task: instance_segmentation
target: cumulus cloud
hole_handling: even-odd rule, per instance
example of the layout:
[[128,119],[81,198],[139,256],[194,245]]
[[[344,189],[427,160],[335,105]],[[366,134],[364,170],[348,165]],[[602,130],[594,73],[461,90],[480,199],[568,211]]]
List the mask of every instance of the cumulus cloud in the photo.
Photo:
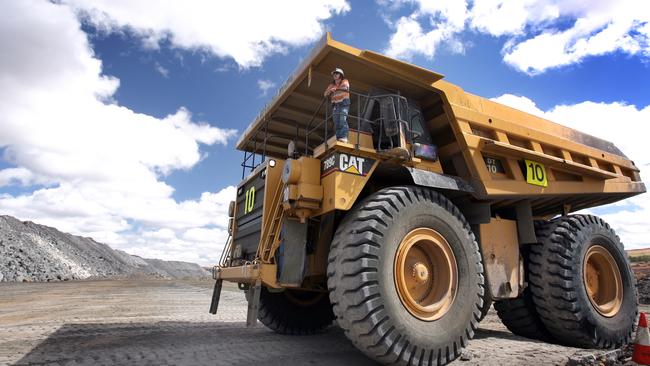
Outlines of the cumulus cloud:
[[276,83],[270,80],[262,79],[261,79],[257,81],[258,87],[262,94],[262,96],[266,96],[269,90],[276,87]]
[[166,68],[159,63],[157,61],[154,66],[156,71],[161,74],[164,78],[168,78],[169,76],[169,69]]
[[13,185],[22,186],[32,186],[38,184],[46,184],[49,182],[45,180],[38,180],[35,176],[30,170],[20,167],[21,168],[8,168],[0,170],[0,187],[5,186]]
[[[650,21],[650,4],[646,1],[629,0],[631,1],[599,1],[578,6],[571,2],[557,2],[549,13],[548,19],[559,20],[563,17],[570,17],[574,21],[572,26],[562,31],[552,25],[543,27],[540,33],[518,42],[510,42],[504,49],[504,60],[517,69],[532,74],[540,73],[549,69],[577,63],[590,56],[598,56],[618,51],[630,55],[647,55],[650,50],[650,33],[647,26]],[[530,18],[528,24],[539,24],[540,19]]]
[[0,186],[19,185],[33,188],[31,193],[16,195],[0,192],[0,209],[3,213],[53,226],[61,230],[94,238],[136,254],[159,253],[163,259],[199,260],[203,263],[213,262],[218,255],[216,246],[193,253],[188,248],[193,242],[178,239],[194,229],[202,228],[221,237],[213,238],[218,244],[225,241],[226,215],[228,204],[234,195],[234,187],[227,187],[218,192],[206,192],[198,199],[178,202],[171,197],[175,189],[163,181],[165,175],[175,170],[190,169],[201,161],[201,145],[225,144],[236,135],[236,131],[215,127],[204,121],[197,121],[188,110],[182,107],[162,119],[131,110],[116,103],[112,98],[119,85],[119,79],[102,74],[102,62],[95,56],[76,14],[70,7],[45,1],[27,0],[14,2],[2,2],[0,8],[4,14],[13,14],[0,23],[0,128],[0,149],[3,160],[13,166],[0,171]]
[[[411,15],[400,17],[393,26],[395,32],[391,35],[388,46],[385,51],[389,56],[409,59],[416,54],[422,54],[429,58],[433,58],[438,47],[443,44],[450,46],[453,52],[462,52],[464,48],[460,42],[455,39],[456,35],[463,30],[467,17],[467,5],[465,1],[451,0],[438,1],[422,0],[403,1],[402,3],[413,3],[418,8]],[[421,22],[427,23],[424,30]]]
[[[524,96],[506,94],[493,99],[493,100],[564,125],[612,142],[640,167],[642,180],[648,185],[650,181],[650,151],[647,147],[647,137],[650,133],[650,127],[647,123],[650,119],[650,105],[640,108],[620,102],[606,103],[588,101],[572,105],[560,105],[553,107],[546,111],[540,110],[532,100]],[[650,221],[650,195],[646,193],[614,204],[586,211],[600,216],[614,228],[628,249],[648,247],[650,243],[647,234],[647,228]]]
[[147,1],[81,0],[62,0],[68,5],[84,17],[88,22],[105,31],[110,32],[127,30],[140,37],[146,47],[158,48],[163,41],[168,41],[173,47],[204,51],[219,57],[232,57],[242,69],[261,65],[262,61],[271,54],[286,52],[288,48],[305,45],[319,38],[324,32],[323,22],[335,15],[343,14],[351,9],[346,0],[285,1],[281,3],[255,0],[229,1],[194,0],[185,2],[171,1],[158,2],[154,5]]
[[[602,0],[586,2],[551,0],[474,0],[470,5],[465,1],[446,1],[411,0],[398,2],[398,4],[412,3],[416,10],[408,16],[403,16],[394,21],[389,21],[395,30],[390,38],[386,53],[397,57],[408,58],[418,53],[432,59],[437,49],[446,44],[455,52],[462,52],[461,33],[469,30],[505,39],[503,54],[504,61],[515,69],[530,74],[539,74],[553,68],[579,63],[586,58],[616,52],[648,58],[650,54],[650,3],[643,0]],[[395,4],[383,7],[394,10]]]
[[476,1],[472,9],[471,20],[471,27],[480,31],[486,33],[496,36],[509,35],[523,35],[528,24],[537,24],[559,18],[559,8],[549,1],[529,0],[514,1],[498,0],[482,1]]

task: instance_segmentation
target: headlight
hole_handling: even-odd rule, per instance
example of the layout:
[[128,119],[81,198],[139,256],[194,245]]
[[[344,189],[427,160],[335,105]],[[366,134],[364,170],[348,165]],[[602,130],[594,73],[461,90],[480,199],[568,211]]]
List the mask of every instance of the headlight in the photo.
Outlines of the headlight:
[[282,181],[286,184],[294,184],[298,182],[301,174],[301,163],[297,160],[292,159],[288,159],[285,164],[283,170],[282,177]]

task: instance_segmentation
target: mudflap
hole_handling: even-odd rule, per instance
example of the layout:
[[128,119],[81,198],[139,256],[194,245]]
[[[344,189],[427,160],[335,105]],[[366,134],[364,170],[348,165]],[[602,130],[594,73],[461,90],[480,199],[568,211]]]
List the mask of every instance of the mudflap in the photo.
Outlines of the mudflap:
[[278,280],[283,286],[296,287],[302,285],[305,268],[308,224],[303,224],[298,221],[290,220],[285,220],[282,229],[282,242],[279,248],[279,256],[278,260],[280,276]]
[[216,314],[220,298],[222,287],[223,280],[219,279],[217,279],[215,284],[212,297],[209,313],[214,314]]
[[253,327],[257,325],[259,305],[260,301],[261,286],[261,282],[259,279],[254,285],[249,287],[248,305],[247,320],[247,327]]

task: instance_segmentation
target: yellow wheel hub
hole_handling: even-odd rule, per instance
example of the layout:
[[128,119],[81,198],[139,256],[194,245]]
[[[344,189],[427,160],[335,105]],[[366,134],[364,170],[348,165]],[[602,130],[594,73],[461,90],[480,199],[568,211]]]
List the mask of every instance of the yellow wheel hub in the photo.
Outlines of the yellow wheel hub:
[[612,255],[603,247],[599,245],[593,245],[586,252],[583,268],[583,280],[590,302],[599,313],[606,317],[613,317],[618,313],[621,307],[623,296],[623,288],[621,276],[618,266]]
[[429,279],[429,271],[428,267],[424,264],[419,262],[414,265],[413,264],[412,276],[415,282],[419,284],[426,283]]
[[449,310],[455,297],[457,288],[458,272],[455,258],[450,246],[443,236],[433,229],[425,228],[419,228],[413,230],[406,235],[400,244],[396,254],[394,268],[394,277],[398,294],[403,305],[413,316],[426,321],[432,321],[440,318]]

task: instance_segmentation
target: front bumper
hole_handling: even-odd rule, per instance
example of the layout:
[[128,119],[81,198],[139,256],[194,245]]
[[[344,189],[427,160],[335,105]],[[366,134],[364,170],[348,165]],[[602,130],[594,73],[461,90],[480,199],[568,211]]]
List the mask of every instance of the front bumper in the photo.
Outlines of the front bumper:
[[212,270],[213,279],[231,282],[254,284],[258,281],[260,281],[266,286],[276,288],[280,287],[277,281],[277,266],[274,264],[251,263],[240,266],[224,267],[214,266]]

